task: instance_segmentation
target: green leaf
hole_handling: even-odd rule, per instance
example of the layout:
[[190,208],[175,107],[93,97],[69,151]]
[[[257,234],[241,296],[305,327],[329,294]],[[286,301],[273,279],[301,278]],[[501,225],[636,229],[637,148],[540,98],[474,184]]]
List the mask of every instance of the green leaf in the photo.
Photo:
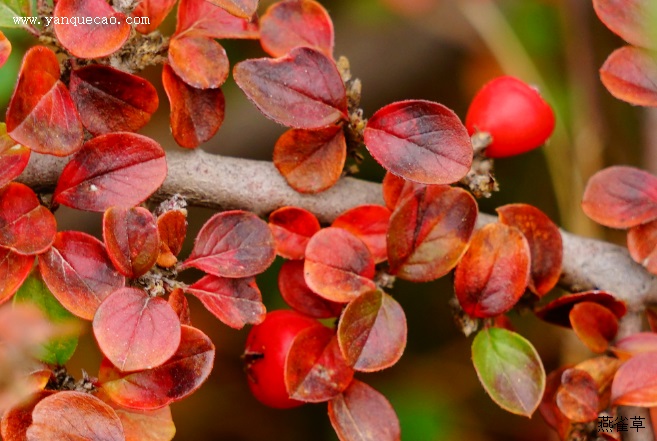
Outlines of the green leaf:
[[33,0],[0,0],[0,27],[9,28],[18,28],[23,26],[14,22],[14,17],[30,17],[35,15],[35,11]]
[[530,417],[536,409],[540,402],[545,388],[546,376],[542,363],[536,351],[529,341],[514,332],[499,328],[487,328],[478,333],[473,342],[472,349],[472,355],[473,363],[480,381],[491,398],[502,408],[512,413]]
[[[23,303],[33,304],[43,311],[52,323],[69,325],[75,323],[81,323],[78,319],[61,305],[48,289],[40,278],[32,274],[25,281],[14,296],[13,300],[14,304]],[[64,335],[52,339],[43,345],[37,356],[44,363],[55,365],[63,365],[71,358],[76,349],[78,341],[77,335]]]

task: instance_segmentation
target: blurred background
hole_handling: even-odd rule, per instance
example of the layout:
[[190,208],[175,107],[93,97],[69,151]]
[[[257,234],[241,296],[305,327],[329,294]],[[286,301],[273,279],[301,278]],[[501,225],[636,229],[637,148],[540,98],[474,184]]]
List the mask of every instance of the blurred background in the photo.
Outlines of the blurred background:
[[[486,81],[503,74],[513,75],[538,86],[557,112],[558,128],[547,146],[517,157],[496,161],[496,174],[502,190],[488,200],[480,201],[481,211],[493,213],[495,207],[516,201],[535,205],[568,231],[623,244],[625,234],[601,229],[586,219],[579,206],[585,182],[595,171],[612,164],[630,164],[657,173],[657,137],[652,129],[657,118],[653,111],[633,107],[612,98],[599,81],[597,71],[610,52],[624,43],[599,22],[587,0],[320,0],[334,20],[336,37],[335,54],[349,57],[353,74],[363,80],[363,107],[367,117],[386,104],[403,99],[425,99],[444,103],[464,119],[470,99]],[[389,397],[400,418],[405,441],[492,440],[544,440],[557,439],[537,413],[531,420],[506,413],[495,405],[480,386],[470,359],[470,340],[462,336],[453,323],[446,303],[453,294],[450,276],[432,283],[412,284],[399,281],[391,292],[406,310],[409,328],[409,343],[401,362],[384,372],[357,376]],[[209,335],[218,347],[214,371],[208,382],[193,396],[172,406],[178,440],[261,441],[336,441],[322,403],[288,411],[271,410],[258,403],[249,393],[240,358],[248,330],[235,331],[221,324],[190,297],[193,323]],[[229,78],[223,89],[226,96],[226,120],[216,136],[201,148],[217,154],[270,160],[275,141],[285,129],[260,115]],[[509,314],[513,324],[538,348],[548,372],[560,365],[590,357],[586,348],[560,329],[537,321],[532,315]],[[35,41],[22,31],[5,30],[14,47],[10,60],[0,71],[0,113],[4,113],[14,85],[22,53]],[[159,90],[161,107],[143,132],[169,149],[177,149],[168,126],[168,103],[159,79],[161,67],[150,68],[144,74]],[[68,371],[79,378],[81,368],[95,376],[101,359],[88,326]],[[100,237],[100,216],[61,208],[57,213],[60,230],[81,229]],[[284,308],[276,283],[279,261],[257,280],[269,310]],[[256,41],[223,41],[232,64],[246,58],[266,56]],[[200,226],[214,213],[208,210],[192,208],[186,249],[180,255],[185,257]],[[359,177],[380,182],[384,171],[368,157]],[[164,35],[172,34],[176,21],[173,13],[162,28]],[[200,273],[183,274],[187,281],[195,281]],[[272,2],[261,1],[261,14]]]

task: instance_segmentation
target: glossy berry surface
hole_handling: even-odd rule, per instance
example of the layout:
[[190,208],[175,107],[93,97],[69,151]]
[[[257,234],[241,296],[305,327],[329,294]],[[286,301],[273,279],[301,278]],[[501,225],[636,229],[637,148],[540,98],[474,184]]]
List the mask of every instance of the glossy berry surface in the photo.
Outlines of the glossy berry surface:
[[244,357],[247,364],[247,375],[249,387],[256,399],[268,406],[280,409],[286,409],[300,406],[304,402],[290,399],[285,386],[284,377],[285,359],[295,337],[302,331],[313,326],[322,326],[318,321],[291,310],[279,310],[268,313],[264,321],[251,329],[247,339]]
[[490,81],[476,94],[469,107],[465,123],[468,132],[472,135],[478,132],[488,132],[492,137],[492,143],[485,149],[485,156],[492,158],[500,158],[512,156],[527,152],[544,144],[553,132],[555,124],[555,118],[552,108],[541,96],[538,91],[520,80],[510,76],[503,76]]

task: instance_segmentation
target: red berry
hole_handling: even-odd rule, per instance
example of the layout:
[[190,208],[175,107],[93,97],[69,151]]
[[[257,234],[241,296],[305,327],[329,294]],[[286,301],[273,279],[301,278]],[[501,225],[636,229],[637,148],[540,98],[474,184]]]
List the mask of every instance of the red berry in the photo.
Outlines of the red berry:
[[508,157],[527,152],[544,144],[553,132],[555,121],[554,113],[549,105],[535,89],[514,77],[504,76],[495,79],[486,84],[475,96],[470,105],[466,118],[465,124],[471,136],[477,132],[488,132],[492,137],[492,143],[486,148],[485,155],[492,158]]
[[305,403],[289,398],[284,379],[285,360],[294,339],[301,331],[313,326],[322,326],[318,321],[291,310],[279,310],[268,313],[264,321],[252,328],[247,338],[244,356],[247,364],[247,371],[248,383],[252,393],[261,403],[274,408],[285,409],[299,406]]

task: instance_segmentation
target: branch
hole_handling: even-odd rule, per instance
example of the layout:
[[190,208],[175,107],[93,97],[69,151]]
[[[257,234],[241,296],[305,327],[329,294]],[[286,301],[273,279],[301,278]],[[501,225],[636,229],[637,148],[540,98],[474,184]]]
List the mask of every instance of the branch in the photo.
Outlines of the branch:
[[[380,184],[368,182],[352,178],[343,178],[332,188],[318,195],[302,195],[290,188],[272,164],[268,162],[212,155],[198,149],[190,151],[175,150],[167,152],[168,176],[159,191],[153,196],[157,199],[163,199],[179,193],[192,205],[209,207],[221,210],[236,209],[247,210],[263,216],[280,207],[288,205],[304,208],[316,214],[321,222],[330,222],[343,211],[361,204],[383,204]],[[634,262],[625,248],[597,240],[584,238],[562,231],[564,251],[563,269],[561,284],[572,292],[594,289],[606,290],[627,303],[631,311],[640,312],[647,303],[657,303],[657,278],[647,273],[642,266]],[[18,180],[38,190],[53,189],[60,173],[69,158],[58,158],[33,153],[27,168]],[[478,220],[478,227],[496,221],[496,217],[481,213]]]

